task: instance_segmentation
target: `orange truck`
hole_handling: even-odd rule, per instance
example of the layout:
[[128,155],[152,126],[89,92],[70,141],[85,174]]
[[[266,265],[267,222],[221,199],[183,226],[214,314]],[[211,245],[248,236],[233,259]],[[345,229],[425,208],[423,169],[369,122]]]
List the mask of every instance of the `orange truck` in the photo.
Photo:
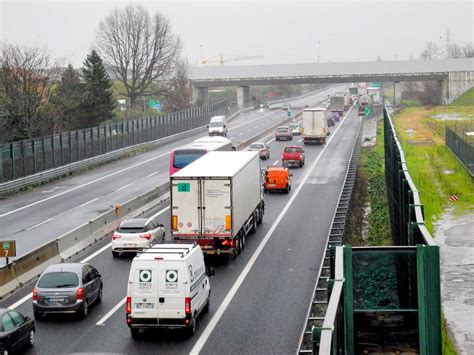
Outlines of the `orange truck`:
[[287,194],[288,194],[291,189],[291,178],[292,174],[289,172],[288,168],[273,166],[269,166],[264,172],[264,192],[266,193],[270,191],[282,191]]

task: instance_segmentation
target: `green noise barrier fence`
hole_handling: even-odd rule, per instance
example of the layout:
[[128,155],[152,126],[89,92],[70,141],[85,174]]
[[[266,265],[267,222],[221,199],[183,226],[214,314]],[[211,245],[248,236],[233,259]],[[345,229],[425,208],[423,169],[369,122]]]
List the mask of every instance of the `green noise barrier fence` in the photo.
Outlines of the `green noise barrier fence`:
[[404,353],[413,353],[426,355],[441,354],[441,319],[439,246],[435,243],[424,224],[423,206],[417,189],[408,171],[404,155],[389,114],[384,110],[385,171],[392,231],[393,246],[385,247],[352,247],[347,245],[332,247],[330,257],[329,298],[328,307],[322,327],[313,327],[313,353],[318,354]]

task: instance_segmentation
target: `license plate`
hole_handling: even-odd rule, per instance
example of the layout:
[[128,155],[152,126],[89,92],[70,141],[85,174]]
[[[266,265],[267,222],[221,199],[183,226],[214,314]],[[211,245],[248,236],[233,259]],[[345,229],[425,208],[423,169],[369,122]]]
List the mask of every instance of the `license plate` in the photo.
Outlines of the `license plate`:
[[135,303],[135,308],[138,309],[154,309],[154,305],[156,305],[153,303]]
[[267,184],[267,187],[276,187],[276,184]]
[[137,246],[137,244],[133,243],[127,243],[129,244],[125,244],[125,247],[133,248]]
[[63,297],[48,297],[48,301],[52,303],[61,303],[65,302],[66,299]]

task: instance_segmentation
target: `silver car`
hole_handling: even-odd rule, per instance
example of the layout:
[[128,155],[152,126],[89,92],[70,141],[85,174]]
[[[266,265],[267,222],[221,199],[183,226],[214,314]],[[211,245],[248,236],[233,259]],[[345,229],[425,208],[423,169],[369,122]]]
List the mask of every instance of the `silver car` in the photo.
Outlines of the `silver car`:
[[112,237],[112,253],[113,257],[118,257],[120,252],[133,252],[133,253],[144,250],[149,248],[158,241],[164,241],[165,237],[165,230],[163,224],[158,223],[158,221],[154,219],[140,218],[135,218],[129,219],[123,221],[115,232]]
[[63,263],[51,265],[42,273],[33,290],[33,309],[35,318],[40,319],[44,314],[61,313],[75,313],[80,315],[85,318],[88,314],[89,308],[92,304],[101,302],[102,298],[103,284],[101,276],[97,269],[93,266],[89,264],[75,263]]
[[265,159],[266,160],[270,158],[270,150],[266,143],[262,142],[255,142],[250,145],[248,149],[250,151],[258,151],[261,159]]

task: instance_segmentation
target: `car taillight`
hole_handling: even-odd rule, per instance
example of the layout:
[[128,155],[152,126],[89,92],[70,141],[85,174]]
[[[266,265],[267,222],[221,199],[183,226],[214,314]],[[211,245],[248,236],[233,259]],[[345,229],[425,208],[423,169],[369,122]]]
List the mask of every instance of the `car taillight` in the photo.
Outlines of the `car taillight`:
[[76,299],[79,300],[83,300],[84,298],[84,289],[81,287],[79,287],[76,292]]
[[191,309],[191,299],[190,297],[186,297],[185,300],[185,314],[187,315],[191,315],[192,310]]
[[32,297],[33,301],[37,301],[37,290],[35,287],[32,292]]
[[230,240],[226,240],[228,239],[222,241],[222,243],[223,246],[228,246],[232,244],[232,241]]
[[126,314],[130,314],[131,312],[131,297],[127,297],[126,300]]
[[143,235],[140,235],[140,238],[146,238],[144,239],[150,240],[151,238],[151,234],[149,233],[147,233]]
[[121,235],[120,235],[116,233],[114,233],[112,237],[112,240],[115,240],[121,238]]

